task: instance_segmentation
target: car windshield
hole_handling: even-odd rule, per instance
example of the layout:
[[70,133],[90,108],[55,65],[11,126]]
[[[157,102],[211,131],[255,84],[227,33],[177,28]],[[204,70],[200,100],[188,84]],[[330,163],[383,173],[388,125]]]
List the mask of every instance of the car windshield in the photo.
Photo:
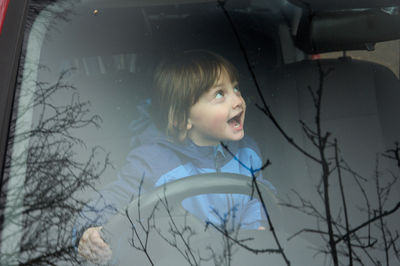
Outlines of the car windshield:
[[155,0],[55,0],[49,1],[31,0],[28,10],[2,181],[0,265],[77,265],[89,263],[105,265],[374,265],[394,265],[400,263],[399,245],[400,171],[400,124],[398,120],[400,95],[400,31],[391,25],[400,22],[400,9],[389,2],[385,5],[373,0],[359,3],[275,0],[271,1]]

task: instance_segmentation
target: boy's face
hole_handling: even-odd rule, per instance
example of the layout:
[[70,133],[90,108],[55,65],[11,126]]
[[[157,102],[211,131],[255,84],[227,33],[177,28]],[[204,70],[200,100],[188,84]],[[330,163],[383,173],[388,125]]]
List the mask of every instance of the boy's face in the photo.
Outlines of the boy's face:
[[244,100],[237,87],[237,82],[232,83],[227,72],[223,69],[219,78],[211,89],[202,95],[196,103],[191,107],[187,124],[188,136],[194,143],[200,146],[204,146],[217,145],[220,141],[229,140],[239,140],[243,138],[244,134],[244,122],[246,106]]

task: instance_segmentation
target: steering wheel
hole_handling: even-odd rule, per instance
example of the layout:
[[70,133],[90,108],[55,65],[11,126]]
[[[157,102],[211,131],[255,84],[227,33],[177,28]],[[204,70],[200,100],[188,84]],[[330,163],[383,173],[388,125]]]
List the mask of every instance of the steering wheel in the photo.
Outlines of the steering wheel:
[[[111,247],[113,254],[112,265],[126,265],[134,263],[136,265],[151,265],[149,258],[156,261],[160,260],[171,253],[171,244],[184,245],[179,236],[170,232],[172,227],[181,228],[187,228],[190,224],[190,231],[186,230],[181,236],[189,241],[201,241],[211,236],[204,233],[205,229],[205,223],[186,211],[181,204],[184,199],[203,194],[238,194],[251,195],[255,198],[261,199],[252,184],[253,179],[247,176],[229,173],[211,173],[187,177],[167,183],[133,200],[127,207],[112,218],[102,229],[102,236]],[[279,217],[279,208],[275,195],[268,186],[261,182],[256,181],[260,190],[262,199],[266,205],[269,217]],[[164,226],[168,229],[163,234],[160,229]],[[189,234],[194,232],[200,233],[189,238]]]

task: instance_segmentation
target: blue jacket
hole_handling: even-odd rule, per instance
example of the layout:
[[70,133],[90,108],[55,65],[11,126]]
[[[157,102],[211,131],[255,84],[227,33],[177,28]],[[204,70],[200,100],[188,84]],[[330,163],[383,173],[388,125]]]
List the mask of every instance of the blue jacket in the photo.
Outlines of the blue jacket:
[[[127,162],[120,171],[117,179],[100,192],[100,196],[95,200],[91,201],[81,212],[74,229],[75,239],[79,232],[91,226],[102,225],[119,210],[126,206],[137,196],[140,184],[143,178],[142,194],[168,182],[189,176],[205,173],[221,172],[234,173],[251,176],[251,169],[255,170],[256,176],[260,179],[261,171],[256,171],[263,165],[258,148],[255,142],[246,135],[241,141],[229,141],[224,143],[232,154],[220,145],[216,146],[198,146],[189,139],[179,143],[170,140],[158,130],[146,111],[142,109],[142,118],[132,123],[131,128],[135,137],[131,140],[133,148],[126,158]],[[201,219],[216,224],[221,224],[230,219],[230,224],[240,224],[241,228],[255,229],[262,224],[265,218],[258,201],[246,195],[232,194],[209,194],[192,197],[182,202],[183,207],[191,213]]]

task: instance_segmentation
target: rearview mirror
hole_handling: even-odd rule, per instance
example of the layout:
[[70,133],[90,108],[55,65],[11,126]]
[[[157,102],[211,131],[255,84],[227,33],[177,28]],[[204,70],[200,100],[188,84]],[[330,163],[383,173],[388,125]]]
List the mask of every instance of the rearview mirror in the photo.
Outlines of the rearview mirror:
[[295,42],[298,47],[307,53],[319,53],[332,51],[353,50],[373,50],[375,43],[385,41],[400,39],[400,27],[395,25],[400,25],[400,13],[398,8],[386,8],[384,9],[361,9],[321,12],[312,13],[304,12],[297,31]]

